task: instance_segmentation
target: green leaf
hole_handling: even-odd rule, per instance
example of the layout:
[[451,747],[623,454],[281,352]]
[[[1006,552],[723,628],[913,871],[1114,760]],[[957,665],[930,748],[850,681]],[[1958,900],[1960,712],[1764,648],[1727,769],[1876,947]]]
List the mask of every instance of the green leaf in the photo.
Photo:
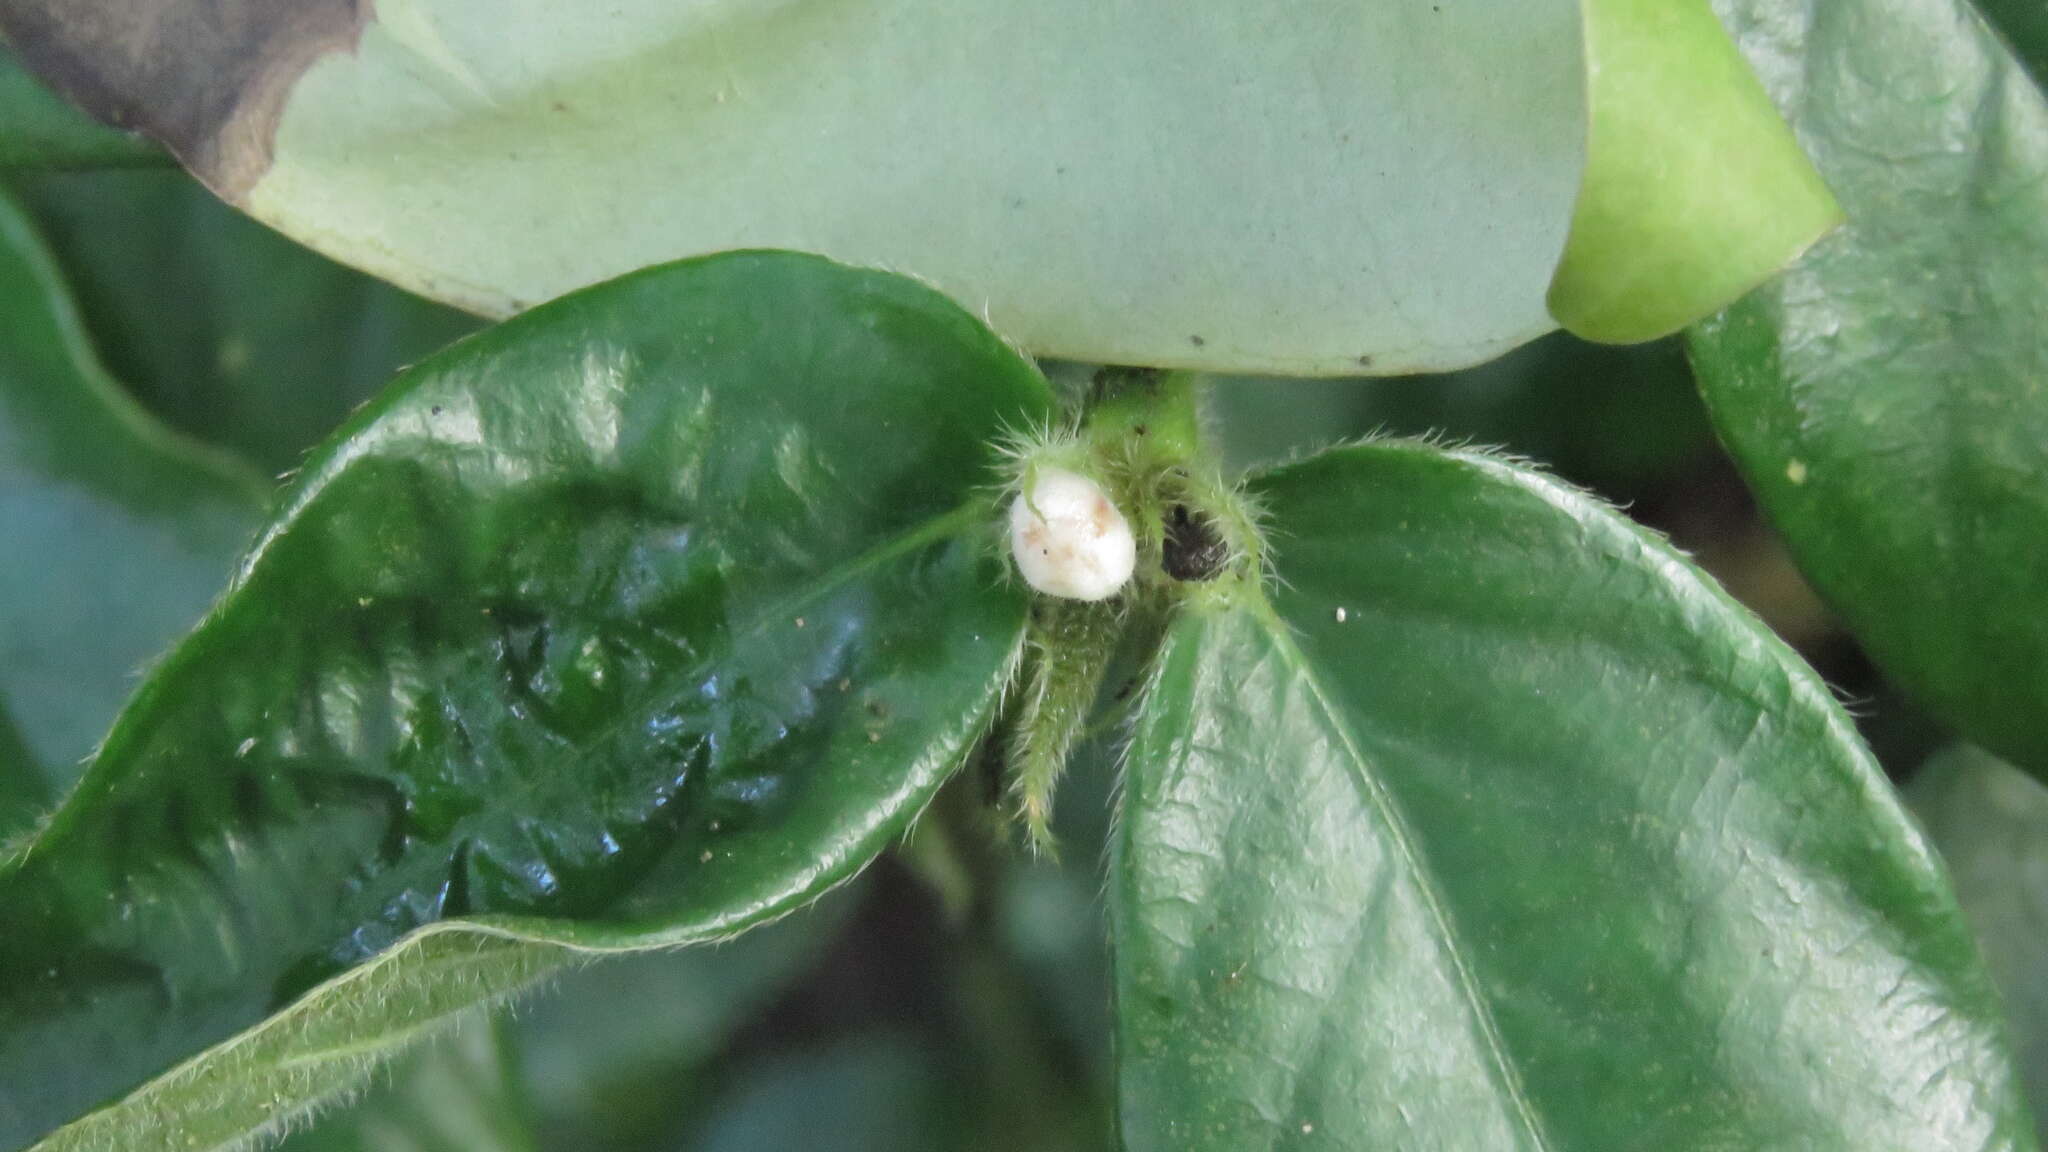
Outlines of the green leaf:
[[200,0],[137,0],[152,17],[115,27],[77,19],[62,0],[23,0],[6,20],[29,57],[113,115],[135,115],[231,200],[325,252],[434,297],[496,315],[654,259],[767,243],[907,269],[974,303],[1034,353],[1093,361],[1303,374],[1440,370],[1483,361],[1551,328],[1551,314],[1595,339],[1635,342],[1670,333],[1772,273],[1837,220],[1833,205],[1701,0],[1479,0],[1414,8],[1313,0],[1259,6],[908,0],[840,12],[724,1],[679,9],[658,0],[506,11],[487,0],[410,0],[359,18],[316,0],[285,0],[227,18]]
[[1959,744],[1931,758],[1912,779],[1905,796],[1946,860],[1964,912],[1975,930],[1989,969],[2003,996],[2041,1138],[2048,1141],[2048,959],[2042,944],[2048,940],[2048,787],[1980,750]]
[[411,0],[353,8],[317,0],[278,0],[226,15],[210,0],[131,0],[151,21],[82,21],[72,0],[16,0],[0,22],[46,74],[76,74],[113,109],[133,111],[216,188],[260,218],[342,260],[438,299],[498,315],[651,261],[758,244],[806,250],[926,277],[1033,352],[1092,361],[1308,373],[1434,369],[1483,361],[1552,327],[1543,297],[1564,241],[1584,159],[1585,105],[1579,0],[1472,0],[1428,5],[1289,0],[1260,4],[1059,0],[894,0],[856,5],[654,0],[516,6],[485,0]]
[[1171,628],[1135,726],[1112,878],[1123,1134],[1129,1149],[1378,1148],[1953,1150],[2032,1146],[1993,996],[1938,866],[1825,686],[1779,642],[1671,549],[1580,492],[1510,462],[1402,441],[1330,452],[1256,480],[1276,554],[1273,588],[1221,588],[1194,601]]
[[278,1152],[412,1152],[416,1150],[623,1149],[647,1146],[645,1124],[669,1122],[692,1094],[691,1080],[706,1078],[705,1066],[738,1027],[832,939],[851,907],[846,893],[838,893],[824,905],[719,946],[604,956],[552,976],[546,988],[512,1010],[465,1012],[450,1031],[395,1060],[379,1074],[377,1087],[281,1143]]
[[171,159],[147,139],[104,126],[52,91],[22,68],[12,51],[0,45],[0,169],[31,167],[58,168],[170,164]]
[[[473,322],[342,268],[238,216],[181,173],[168,170],[12,176],[34,207],[33,224],[12,196],[0,195],[0,291],[13,324],[0,338],[0,536],[20,545],[0,571],[0,707],[12,715],[21,754],[1,776],[46,778],[17,800],[12,785],[0,784],[0,842],[70,784],[146,665],[197,619],[260,524],[268,487],[248,466],[163,428],[114,380],[92,347],[94,335],[112,349],[115,373],[142,382],[143,397],[201,436],[257,451],[271,468],[292,463],[402,362],[473,326]],[[36,234],[54,236],[54,253]]]
[[[35,1146],[35,1152],[138,1152],[247,1147],[277,1132],[299,1112],[358,1090],[385,1059],[461,1023],[478,1009],[526,987],[572,960],[567,948],[480,933],[458,924],[429,925],[403,944],[332,981],[250,1030],[173,1068],[144,1089],[69,1124]],[[49,1041],[54,1048],[67,1042],[60,1034]]]
[[164,420],[193,435],[240,452],[275,473],[301,464],[305,453],[402,368],[479,326],[476,319],[416,297],[324,258],[234,211],[184,173],[167,170],[21,175],[12,179],[73,285],[88,327],[105,352],[111,371]]
[[2018,58],[2026,65],[2038,81],[2048,81],[2048,4],[2040,0],[1976,0],[1975,7],[1995,27],[2002,33]]
[[[315,455],[214,612],[143,685],[72,796],[18,858],[0,864],[0,1147],[12,1147],[237,1033],[438,921],[601,950],[721,938],[795,908],[854,873],[904,828],[977,737],[1020,645],[1025,605],[993,548],[993,451],[1000,430],[1050,418],[1044,379],[974,319],[929,289],[900,278],[791,254],[742,253],[651,269],[555,302],[452,348],[402,378]],[[353,990],[330,983],[313,1004],[407,1021],[414,988],[366,977]]]
[[509,1017],[473,1008],[450,1032],[394,1064],[387,1079],[344,1112],[282,1142],[278,1152],[539,1152],[540,1147],[519,1076]]
[[1587,339],[1624,344],[1666,336],[1735,300],[1841,222],[1840,211],[1704,0],[1583,0],[1589,77],[1590,122],[1585,173],[1566,248],[1548,293],[1550,312],[1567,329]]
[[[171,433],[134,404],[96,360],[58,270],[17,204],[0,191],[0,349],[0,540],[7,541],[0,578],[0,725],[15,728],[17,756],[0,749],[0,777],[39,772],[46,797],[66,791],[133,685],[134,673],[199,618],[255,531],[266,500],[265,484],[242,464]],[[4,798],[12,789],[0,782],[0,842],[22,827],[31,808]]]
[[2048,310],[2048,103],[2008,52],[1961,0],[1849,0],[1790,9],[1764,0],[1724,0],[1719,9],[1847,210],[1852,225],[1817,246],[1789,273],[1691,333],[1701,387],[1719,431],[1803,570],[1886,672],[1974,740],[2040,774],[2048,764],[2048,579],[2038,558],[2048,525],[2048,342],[2039,318]]
[[[507,1141],[561,1135],[549,1147],[607,1147],[618,1129],[617,1101],[579,1098],[590,1077],[607,1077],[607,1088],[674,1090],[633,1077],[634,1064],[668,1056],[663,1072],[675,1074],[675,1057],[699,1058],[810,951],[806,945],[840,918],[809,910],[727,946],[602,957],[582,965],[569,949],[484,935],[444,924],[324,987],[235,1041],[195,1058],[138,1094],[60,1131],[39,1149],[127,1150],[159,1139],[165,1148],[237,1146],[289,1121],[294,1110],[356,1092],[396,1052],[375,1086],[282,1145],[285,1152],[349,1149],[403,1152],[437,1140],[459,1149],[485,1118],[479,1108],[511,1092],[526,1111],[498,1134]],[[464,1029],[498,1030],[486,1006],[547,976],[550,986],[518,1011],[509,1037],[516,1051],[479,1053]]]

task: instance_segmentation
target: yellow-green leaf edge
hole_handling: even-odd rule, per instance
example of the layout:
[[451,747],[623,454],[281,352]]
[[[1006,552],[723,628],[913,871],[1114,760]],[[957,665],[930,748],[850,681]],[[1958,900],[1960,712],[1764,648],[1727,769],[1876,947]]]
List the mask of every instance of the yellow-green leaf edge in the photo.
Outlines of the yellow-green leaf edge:
[[1844,220],[1840,208],[1705,0],[1583,0],[1589,115],[1586,166],[1565,249],[1546,297],[1552,317],[1573,334],[1602,343],[1632,343],[1662,338],[1728,305],[1784,267]]

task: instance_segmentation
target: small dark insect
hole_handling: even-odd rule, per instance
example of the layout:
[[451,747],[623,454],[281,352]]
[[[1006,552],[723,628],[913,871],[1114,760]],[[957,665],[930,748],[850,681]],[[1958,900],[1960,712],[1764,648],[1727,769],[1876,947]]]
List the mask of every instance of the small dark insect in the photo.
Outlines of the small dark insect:
[[1165,529],[1162,560],[1166,573],[1176,580],[1188,582],[1209,580],[1217,575],[1229,560],[1229,545],[1218,536],[1213,526],[1206,518],[1193,515],[1185,505],[1175,505]]

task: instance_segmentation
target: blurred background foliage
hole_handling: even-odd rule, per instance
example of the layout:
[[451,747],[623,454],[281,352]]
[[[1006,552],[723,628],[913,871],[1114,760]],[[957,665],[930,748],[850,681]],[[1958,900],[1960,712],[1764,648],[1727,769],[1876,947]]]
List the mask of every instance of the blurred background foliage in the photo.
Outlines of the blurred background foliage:
[[480,326],[479,321],[328,261],[228,208],[175,166],[149,168],[17,173],[9,180],[63,266],[107,368],[166,423],[275,471],[287,468],[403,366]]
[[[394,1063],[359,1100],[337,1102],[283,1145],[295,1152],[567,1149],[854,1152],[979,1147],[1051,1152],[1111,1147],[1108,1003],[1101,871],[1115,771],[1114,724],[1077,761],[1060,798],[1059,859],[1035,859],[997,830],[988,808],[1000,789],[984,763],[958,778],[909,844],[814,910],[719,948],[595,960],[511,1008],[476,1018]],[[1504,448],[1606,496],[1689,551],[1814,664],[1850,703],[1878,755],[1950,844],[1983,845],[1992,873],[2029,852],[2038,891],[2048,892],[2048,859],[2023,830],[2048,825],[2039,785],[1994,764],[1995,781],[1966,776],[1968,751],[1943,753],[1921,781],[1912,777],[1951,738],[1890,688],[1800,579],[1712,434],[1679,343],[1600,348],[1557,333],[1485,366],[1443,376],[1340,380],[1222,379],[1213,391],[1213,427],[1230,462],[1247,468],[1366,434],[1422,435]],[[477,327],[480,322],[327,261],[231,211],[157,153],[117,135],[85,133],[72,168],[0,171],[56,256],[101,359],[137,400],[164,423],[275,475],[287,470],[399,369]],[[1972,902],[2011,1000],[2039,1016],[2028,905],[1984,910]],[[0,97],[21,108],[36,93],[0,58]],[[1973,836],[1986,796],[2021,831]],[[71,140],[61,104],[18,122]],[[8,552],[10,565],[52,563],[24,548]],[[8,717],[0,699],[0,758],[11,755]],[[1967,900],[1977,864],[1958,864]]]

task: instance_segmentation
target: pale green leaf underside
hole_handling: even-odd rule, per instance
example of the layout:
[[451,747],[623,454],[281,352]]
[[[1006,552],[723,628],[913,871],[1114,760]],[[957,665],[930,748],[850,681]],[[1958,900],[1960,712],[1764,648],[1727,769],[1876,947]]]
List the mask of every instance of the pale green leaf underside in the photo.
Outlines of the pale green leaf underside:
[[516,992],[570,962],[576,953],[550,944],[479,932],[468,926],[443,923],[425,929],[372,962],[332,980],[258,1026],[195,1057],[115,1103],[72,1122],[34,1145],[33,1152],[182,1152],[249,1148],[308,1108],[356,1092],[382,1060],[448,1026],[470,1010]]
[[[281,122],[272,166],[246,197],[255,214],[348,261],[467,307],[500,314],[649,260],[754,245],[799,248],[927,277],[1036,353],[1097,361],[1314,374],[1442,369],[1485,359],[1549,328],[1545,307],[1580,334],[1616,342],[1655,338],[1717,308],[1785,263],[1836,220],[1833,204],[1703,2],[1587,0],[1588,72],[1582,70],[1577,5],[1569,2],[1376,5],[1300,0],[1277,5],[894,3],[670,6],[645,0],[601,13],[572,6],[507,14],[477,0],[386,2],[354,53],[327,56],[297,84]],[[1578,191],[1590,101],[1592,162]]]
[[520,1079],[511,1010],[476,1009],[455,1021],[443,1035],[407,1054],[361,1097],[277,1145],[278,1152],[540,1152],[532,1111]]
[[[364,967],[337,977],[270,1019],[48,1136],[33,1152],[164,1152],[259,1147],[277,1132],[306,1124],[304,1113],[352,1096],[381,1074],[390,1080],[344,1108],[313,1121],[313,1129],[284,1146],[292,1152],[431,1148],[468,1151],[526,1148],[534,1121],[568,1097],[586,1108],[600,1086],[583,1081],[685,1048],[707,1055],[778,982],[811,956],[845,910],[832,903],[749,934],[741,944],[656,955],[621,935],[607,948],[590,935],[580,947],[563,946],[560,924],[510,931],[453,923],[427,928]],[[514,1010],[516,1025],[491,1018],[490,1006],[544,980],[550,991]],[[504,1043],[517,1043],[529,1074],[517,1077],[505,1064]],[[493,1116],[509,1091],[531,1115]],[[488,1145],[472,1138],[487,1127],[501,1143]],[[661,1001],[678,994],[694,998],[680,1005]]]
[[[1715,309],[1775,270],[1836,221],[1834,206],[1703,3],[1588,0],[1590,73],[1582,73],[1576,4],[1373,5],[1297,0],[1275,6],[1027,5],[900,0],[886,6],[787,4],[742,13],[733,5],[632,5],[604,17],[575,7],[513,16],[471,0],[384,4],[355,54],[329,56],[300,81],[281,123],[273,167],[247,196],[256,214],[344,259],[468,307],[501,313],[650,259],[753,245],[791,246],[928,277],[1036,353],[1098,361],[1305,373],[1442,369],[1485,359],[1549,328],[1543,304],[1580,334],[1619,342],[1657,337]],[[1589,87],[1592,156],[1573,212]],[[1557,265],[1566,220],[1574,239]]]
[[425,294],[498,316],[650,262],[743,247],[792,247],[930,280],[1036,354],[1093,361],[1300,374],[1395,373],[1483,361],[1552,327],[1552,314],[1583,335],[1614,341],[1649,339],[1707,312],[1769,275],[1835,221],[1833,206],[1701,0],[1468,0],[1455,4],[1283,0],[1265,5],[928,0],[513,6],[477,0],[386,0],[353,17],[305,0],[213,22],[201,0],[149,0],[155,23],[110,28],[69,19],[58,0],[28,0],[10,20],[44,71],[156,131],[214,187],[295,238]]
[[750,245],[797,248],[926,278],[1033,352],[1095,361],[1314,373],[1429,369],[1480,361],[1551,328],[1543,299],[1577,191],[1585,110],[1575,0],[1468,0],[1442,4],[1299,0],[1272,3],[931,0],[504,5],[486,0],[384,0],[353,52],[325,55],[296,83],[279,124],[272,166],[244,198],[252,213],[334,256],[442,299],[498,315],[652,261]]

